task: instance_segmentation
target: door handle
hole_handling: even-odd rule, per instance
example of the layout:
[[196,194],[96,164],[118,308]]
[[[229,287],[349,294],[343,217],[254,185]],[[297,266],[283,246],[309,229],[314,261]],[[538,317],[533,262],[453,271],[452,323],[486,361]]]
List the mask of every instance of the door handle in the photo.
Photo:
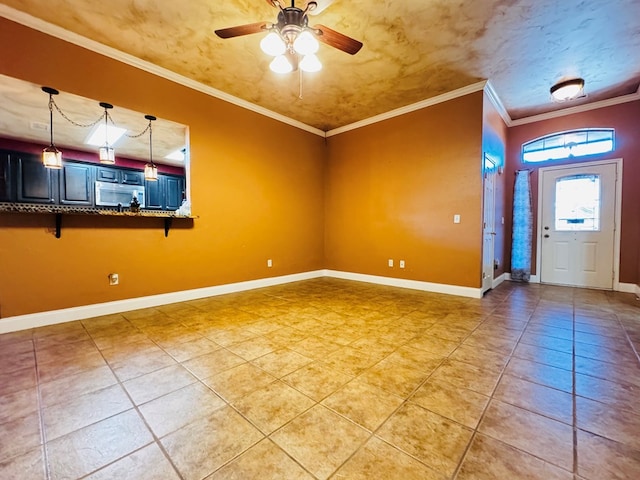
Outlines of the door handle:
[[544,237],[545,238],[549,238],[549,234],[545,234]]

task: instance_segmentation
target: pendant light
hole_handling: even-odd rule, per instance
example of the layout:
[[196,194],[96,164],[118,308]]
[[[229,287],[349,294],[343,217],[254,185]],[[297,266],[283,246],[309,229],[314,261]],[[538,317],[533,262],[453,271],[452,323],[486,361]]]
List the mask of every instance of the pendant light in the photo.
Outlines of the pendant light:
[[104,108],[105,132],[105,143],[99,150],[99,159],[100,163],[107,164],[115,164],[115,155],[114,148],[109,145],[108,110],[113,108],[113,105],[104,102],[100,102],[100,106]]
[[53,95],[58,95],[59,91],[50,87],[42,87],[42,91],[49,94],[50,129],[50,145],[44,149],[43,148],[42,160],[45,167],[55,169],[62,169],[62,152],[55,147],[53,136],[53,107],[54,103],[53,99]]
[[158,181],[158,171],[157,167],[153,161],[152,140],[152,121],[156,121],[156,117],[151,115],[145,115],[145,119],[149,120],[149,126],[148,124],[149,134],[149,143],[150,161],[145,165],[144,174],[145,180],[150,181]]

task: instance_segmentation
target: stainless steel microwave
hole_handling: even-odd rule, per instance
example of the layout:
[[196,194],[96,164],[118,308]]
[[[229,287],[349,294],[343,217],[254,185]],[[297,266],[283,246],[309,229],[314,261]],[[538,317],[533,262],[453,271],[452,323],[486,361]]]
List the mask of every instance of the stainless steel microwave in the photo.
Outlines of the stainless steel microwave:
[[144,186],[113,183],[97,181],[95,183],[95,191],[96,205],[101,206],[116,206],[128,207],[135,196],[143,209],[145,206],[145,190]]

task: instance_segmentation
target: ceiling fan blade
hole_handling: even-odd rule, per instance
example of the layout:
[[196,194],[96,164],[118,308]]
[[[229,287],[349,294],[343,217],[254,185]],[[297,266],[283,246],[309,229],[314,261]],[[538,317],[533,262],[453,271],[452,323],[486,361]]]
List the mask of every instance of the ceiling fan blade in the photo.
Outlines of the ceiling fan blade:
[[215,30],[216,35],[224,39],[236,37],[246,35],[258,33],[262,32],[267,30],[268,22],[258,22],[255,23],[238,26]]
[[316,25],[312,27],[316,32],[316,38],[320,41],[328,45],[343,51],[352,55],[356,54],[363,46],[362,42],[361,42],[322,25]]
[[327,8],[335,1],[333,0],[314,0],[317,4],[317,6],[313,9],[312,9],[307,13],[310,15],[317,15],[321,13]]

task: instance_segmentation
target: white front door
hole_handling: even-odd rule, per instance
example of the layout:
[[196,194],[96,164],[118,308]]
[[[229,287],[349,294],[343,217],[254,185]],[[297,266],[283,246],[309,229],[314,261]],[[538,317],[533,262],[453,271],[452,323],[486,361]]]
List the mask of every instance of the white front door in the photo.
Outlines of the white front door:
[[541,169],[542,194],[541,217],[541,282],[546,283],[593,288],[612,289],[614,273],[614,252],[617,163],[605,163],[592,165],[584,164],[563,168]]
[[497,169],[497,162],[485,154],[484,165],[483,230],[483,251],[482,274],[482,294],[492,288],[494,279],[495,235],[495,177]]

